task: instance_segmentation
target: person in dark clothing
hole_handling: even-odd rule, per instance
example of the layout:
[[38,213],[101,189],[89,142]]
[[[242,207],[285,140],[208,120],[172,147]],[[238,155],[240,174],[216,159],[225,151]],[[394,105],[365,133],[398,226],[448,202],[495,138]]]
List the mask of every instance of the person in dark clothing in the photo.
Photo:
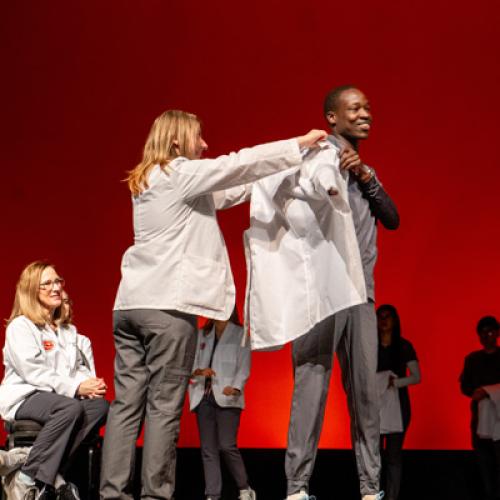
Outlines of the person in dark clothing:
[[399,398],[403,428],[402,432],[387,433],[380,436],[380,447],[382,455],[383,471],[385,478],[385,486],[386,500],[397,500],[400,490],[402,466],[402,451],[405,435],[410,422],[411,412],[408,385],[419,384],[421,379],[418,360],[415,350],[410,342],[401,336],[400,318],[396,308],[392,305],[385,304],[378,307],[377,312],[378,336],[379,340],[378,351],[378,359],[377,372],[390,371],[397,376],[389,378],[389,384],[399,389]]
[[484,486],[485,500],[500,500],[500,441],[480,438],[477,433],[478,413],[478,403],[489,396],[484,386],[500,384],[500,350],[498,346],[498,341],[500,326],[496,318],[492,316],[485,316],[479,320],[476,330],[483,349],[471,353],[466,356],[463,370],[460,377],[461,390],[463,394],[471,398],[471,428],[472,446],[476,453]]

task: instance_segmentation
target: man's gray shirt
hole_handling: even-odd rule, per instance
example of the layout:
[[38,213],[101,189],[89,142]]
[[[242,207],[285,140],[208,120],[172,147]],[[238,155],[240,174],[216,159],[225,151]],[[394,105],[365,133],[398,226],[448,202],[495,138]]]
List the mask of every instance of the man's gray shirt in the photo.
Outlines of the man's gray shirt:
[[[377,257],[377,220],[386,228],[393,230],[399,227],[399,215],[394,204],[375,175],[366,184],[360,183],[354,173],[349,172],[348,193],[350,206],[352,211],[356,234],[359,246],[367,290],[368,299],[375,300],[374,289],[374,269]],[[343,145],[333,136],[329,136],[329,140],[342,151]]]

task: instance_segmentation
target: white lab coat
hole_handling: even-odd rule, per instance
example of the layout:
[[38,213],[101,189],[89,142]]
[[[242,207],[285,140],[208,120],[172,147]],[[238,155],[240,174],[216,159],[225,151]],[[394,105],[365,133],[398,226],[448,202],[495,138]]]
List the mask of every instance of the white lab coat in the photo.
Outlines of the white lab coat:
[[391,370],[381,371],[376,373],[377,386],[380,405],[379,413],[380,417],[380,434],[398,433],[403,432],[403,425],[400,401],[399,396],[399,389],[395,386],[389,387],[389,379],[396,376]]
[[[252,349],[267,349],[279,347],[310,331],[315,324],[343,309],[366,302],[366,290],[360,254],[348,198],[347,177],[339,171],[338,149],[326,140],[319,149],[311,150],[305,155],[301,166],[291,172],[284,172],[261,180],[253,185],[250,212],[251,227],[245,232],[245,248],[247,264],[247,285],[245,305],[245,329],[250,331]],[[334,190],[337,194],[330,196],[328,190]]]
[[6,338],[3,353],[5,369],[4,378],[0,386],[0,414],[4,420],[14,420],[16,411],[25,399],[35,391],[47,391],[70,397],[74,397],[80,383],[91,377],[95,377],[95,365],[90,340],[86,337],[77,333],[76,328],[72,325],[59,328],[57,333],[47,326],[43,328],[37,326],[25,316],[19,316],[10,322],[6,330]]
[[[212,379],[212,391],[217,404],[222,407],[234,407],[243,409],[245,405],[244,394],[244,387],[250,373],[251,353],[249,344],[242,345],[243,337],[243,328],[229,321],[216,346],[211,367],[216,374]],[[196,353],[193,370],[200,368],[209,368],[215,337],[215,331],[213,327],[206,336],[203,331],[199,331]],[[205,389],[205,376],[198,376],[191,379],[189,387],[190,409],[194,410],[200,403],[203,397]],[[240,393],[234,396],[225,396],[222,391],[227,386],[239,389]]]
[[478,406],[478,418],[477,433],[480,438],[496,441],[500,440],[500,384],[484,386],[484,390],[488,393],[489,397],[481,400]]
[[114,306],[114,310],[143,309],[170,309],[223,320],[229,318],[235,304],[235,289],[225,243],[216,219],[215,209],[231,206],[248,198],[249,190],[244,185],[274,173],[291,168],[300,163],[302,159],[296,138],[253,147],[213,159],[201,160],[174,159],[166,169],[155,166],[149,177],[149,188],[133,199],[135,242],[125,253],[122,262],[122,277]]

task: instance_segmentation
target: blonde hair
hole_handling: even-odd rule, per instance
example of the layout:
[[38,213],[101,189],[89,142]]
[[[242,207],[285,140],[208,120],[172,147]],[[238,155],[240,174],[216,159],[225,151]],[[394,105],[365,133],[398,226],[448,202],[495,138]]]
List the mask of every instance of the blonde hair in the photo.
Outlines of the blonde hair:
[[55,268],[52,264],[42,261],[35,261],[26,266],[23,270],[17,283],[14,302],[11,314],[7,322],[7,324],[17,317],[23,315],[38,326],[42,327],[51,320],[59,325],[65,320],[66,315],[61,304],[54,312],[51,318],[43,307],[38,298],[39,294],[41,278],[45,269],[50,268]]
[[73,310],[72,301],[69,297],[66,291],[63,290],[61,294],[62,301],[61,308],[61,317],[60,324],[64,326],[68,326],[72,324],[73,320]]
[[196,115],[178,110],[168,110],[156,118],[151,128],[144,147],[142,161],[133,169],[129,171],[126,179],[129,189],[135,197],[148,188],[148,178],[151,168],[158,164],[164,169],[170,161],[179,156],[192,157],[196,139],[201,129],[201,123]]

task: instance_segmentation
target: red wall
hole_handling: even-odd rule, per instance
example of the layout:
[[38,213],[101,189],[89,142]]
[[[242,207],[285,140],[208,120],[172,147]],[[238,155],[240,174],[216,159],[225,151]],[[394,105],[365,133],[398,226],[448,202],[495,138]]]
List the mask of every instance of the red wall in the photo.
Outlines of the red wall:
[[[460,394],[457,382],[464,355],[477,347],[475,323],[482,314],[500,314],[498,246],[500,238],[498,215],[499,158],[494,147],[500,113],[498,90],[500,81],[498,24],[500,5],[496,0],[475,2],[327,1],[172,1],[116,2],[51,0],[4,2],[0,8],[0,43],[2,113],[0,138],[2,170],[0,273],[1,279],[0,316],[9,315],[15,283],[24,264],[43,257],[56,263],[76,304],[76,322],[80,330],[93,339],[99,372],[111,383],[113,351],[111,310],[118,281],[121,254],[132,241],[131,210],[127,188],[119,181],[137,161],[152,119],[168,107],[194,111],[203,119],[211,156],[271,139],[286,138],[324,125],[321,111],[324,94],[335,85],[354,82],[370,96],[375,120],[372,137],[362,148],[362,158],[375,168],[400,209],[402,224],[398,233],[380,233],[381,254],[376,274],[378,301],[395,303],[400,311],[405,335],[414,343],[421,361],[423,383],[411,390],[414,416],[407,443],[412,448],[468,448],[468,402]],[[290,352],[255,354],[239,444],[249,447],[281,447],[285,445],[291,387]],[[349,447],[345,402],[335,369],[321,445],[325,447]],[[240,233],[248,226],[247,206],[222,214],[221,221],[231,255],[241,304],[245,275]],[[181,445],[197,445],[195,421],[190,414],[183,419]]]

